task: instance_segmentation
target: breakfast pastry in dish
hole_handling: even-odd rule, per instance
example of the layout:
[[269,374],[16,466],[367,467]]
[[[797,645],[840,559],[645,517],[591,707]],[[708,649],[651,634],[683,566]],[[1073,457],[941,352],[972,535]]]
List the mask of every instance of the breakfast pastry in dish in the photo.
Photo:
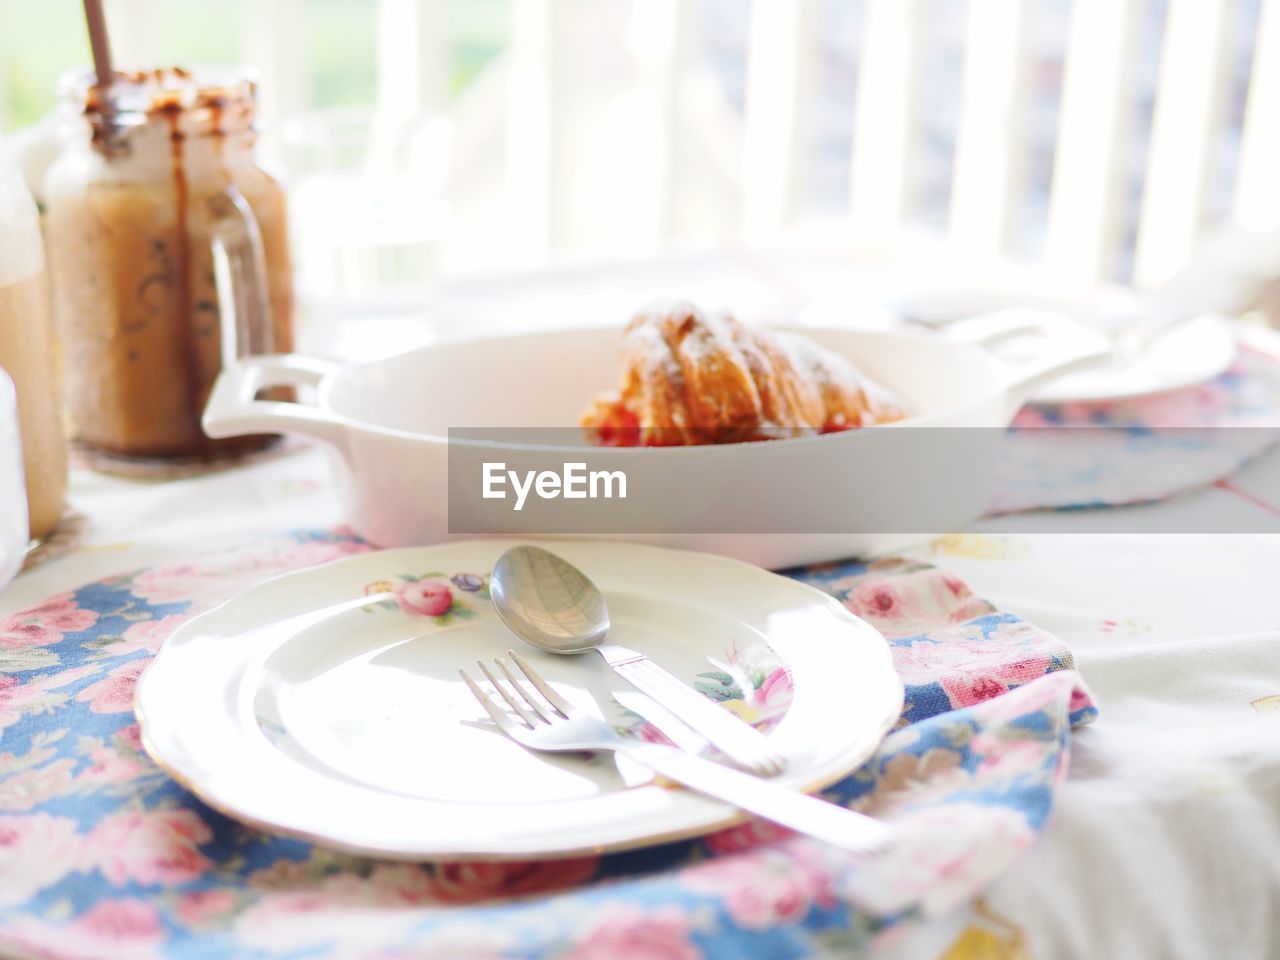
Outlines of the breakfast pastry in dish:
[[594,443],[611,446],[668,446],[744,442],[832,432],[892,422],[906,416],[902,403],[887,390],[864,375],[851,360],[800,335],[745,325],[726,313],[706,313],[687,303],[640,313],[624,329],[621,348],[621,373],[619,389],[598,395],[580,419]]

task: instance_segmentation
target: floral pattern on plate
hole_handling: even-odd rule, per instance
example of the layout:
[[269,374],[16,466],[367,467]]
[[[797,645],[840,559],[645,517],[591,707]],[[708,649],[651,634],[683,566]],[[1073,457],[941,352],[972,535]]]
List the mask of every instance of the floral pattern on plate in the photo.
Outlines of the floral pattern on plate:
[[[791,704],[794,692],[791,674],[767,645],[762,643],[751,644],[744,650],[734,643],[721,659],[711,659],[712,670],[697,674],[692,681],[692,686],[761,732],[768,732],[780,722]],[[618,728],[620,732],[651,742],[671,742],[657,728],[630,711],[623,711],[623,722]]]
[[[363,608],[368,613],[379,609],[399,611],[413,617],[428,618],[441,626],[475,617],[479,609],[473,604],[479,602],[488,605],[489,593],[488,574],[462,573],[449,574],[436,571],[420,574],[400,573],[395,578],[370,582],[364,586],[364,595],[376,598],[370,605]],[[468,595],[476,600],[467,600]]]

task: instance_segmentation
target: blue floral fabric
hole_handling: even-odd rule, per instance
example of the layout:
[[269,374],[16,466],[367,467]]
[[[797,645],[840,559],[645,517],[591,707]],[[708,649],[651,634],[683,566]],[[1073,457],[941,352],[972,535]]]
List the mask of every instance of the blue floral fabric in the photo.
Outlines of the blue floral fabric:
[[786,572],[830,593],[889,637],[907,693],[902,719],[870,763],[826,791],[827,799],[872,813],[896,826],[898,841],[890,855],[866,862],[757,821],[700,839],[621,854],[534,863],[399,863],[358,858],[246,827],[206,806],[152,763],[143,749],[132,710],[133,685],[166,636],[192,616],[267,576],[369,549],[343,532],[310,532],[86,585],[0,622],[0,951],[60,958],[353,957],[657,958],[806,957],[819,950],[854,950],[899,924],[938,914],[972,898],[1033,842],[1050,817],[1055,786],[1065,774],[1072,729],[1097,713],[1065,647],[1036,627],[975,597],[963,582],[936,567],[902,560],[835,564]]

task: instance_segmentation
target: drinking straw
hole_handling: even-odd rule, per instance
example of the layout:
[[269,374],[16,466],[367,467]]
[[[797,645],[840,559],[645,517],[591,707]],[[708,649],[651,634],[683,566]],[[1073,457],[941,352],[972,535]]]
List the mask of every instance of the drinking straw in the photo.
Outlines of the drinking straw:
[[83,0],[84,8],[97,81],[98,106],[105,120],[109,122],[114,111],[110,92],[114,77],[110,45],[105,16],[101,0]]
[[88,23],[88,43],[93,51],[93,69],[97,75],[97,86],[105,106],[115,73],[111,66],[111,42],[106,32],[106,18],[102,11],[102,0],[84,0],[84,18]]

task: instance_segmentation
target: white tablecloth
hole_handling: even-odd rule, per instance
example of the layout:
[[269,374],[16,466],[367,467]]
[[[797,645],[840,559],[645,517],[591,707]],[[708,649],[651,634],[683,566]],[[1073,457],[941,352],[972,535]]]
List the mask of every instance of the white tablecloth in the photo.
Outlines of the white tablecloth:
[[[1098,721],[1075,735],[1070,772],[1043,840],[975,905],[880,948],[885,957],[1016,957],[1138,957],[1280,957],[1280,505],[1270,504],[1263,474],[1280,463],[1275,453],[1234,478],[1235,490],[1209,488],[1175,498],[1157,507],[1173,521],[1212,507],[1258,535],[1073,534],[1079,515],[1002,519],[977,533],[924,543],[911,549],[960,574],[979,594],[1057,634],[1072,650],[1103,711]],[[0,592],[0,617],[107,574],[294,529],[332,526],[342,521],[321,450],[303,446],[245,468],[168,484],[127,481],[79,471],[73,475],[71,506],[89,519],[76,551],[38,567]],[[482,283],[456,288],[433,307],[434,315],[456,332],[481,315],[493,329],[524,323],[536,314],[564,323],[620,323],[628,309],[652,296],[678,293],[708,302],[751,302],[782,311],[833,289],[832,264],[823,272],[763,268],[748,257],[683,261],[662,274],[651,266],[635,273],[531,277],[520,290]],[[303,343],[351,344],[367,356],[407,346],[421,327],[388,320],[379,340],[356,331],[304,330]],[[1112,511],[1119,530],[1125,511]]]
[[[1072,515],[1060,517],[1061,533],[981,533],[943,538],[911,549],[962,575],[980,595],[1058,634],[1075,652],[1081,671],[1102,705],[1101,719],[1075,736],[1070,773],[1044,840],[990,891],[978,907],[911,933],[882,951],[887,957],[970,956],[962,951],[995,938],[1008,948],[1023,941],[1031,957],[1275,957],[1280,951],[1280,605],[1276,598],[1280,536],[1072,535]],[[235,471],[161,484],[121,480],[79,471],[72,478],[72,505],[90,520],[76,551],[29,571],[0,593],[0,616],[110,573],[297,528],[330,526],[342,521],[320,450],[303,448]],[[1266,508],[1227,490],[1198,491],[1168,509],[1188,509],[1198,498],[1234,496],[1267,527],[1276,519]]]

